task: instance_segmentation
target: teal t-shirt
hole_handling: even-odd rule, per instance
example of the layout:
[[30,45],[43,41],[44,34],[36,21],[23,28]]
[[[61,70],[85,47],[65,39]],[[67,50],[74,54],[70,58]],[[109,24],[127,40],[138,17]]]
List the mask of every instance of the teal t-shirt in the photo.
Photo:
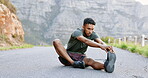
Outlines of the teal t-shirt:
[[84,54],[86,52],[88,45],[82,42],[77,39],[78,36],[83,36],[88,39],[92,40],[96,40],[95,39],[100,37],[94,32],[89,36],[84,36],[85,32],[84,34],[83,29],[77,28],[78,29],[74,31],[71,35],[70,39],[68,43],[67,50],[67,52],[72,52]]

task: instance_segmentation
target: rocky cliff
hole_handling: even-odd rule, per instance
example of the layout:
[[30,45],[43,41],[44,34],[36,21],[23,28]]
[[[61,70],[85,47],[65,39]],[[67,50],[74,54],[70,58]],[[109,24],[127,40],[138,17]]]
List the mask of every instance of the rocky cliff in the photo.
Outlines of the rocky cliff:
[[23,24],[25,32],[26,32],[25,39],[28,42],[34,44],[50,44],[53,39],[58,38],[59,38],[66,42],[69,38],[71,33],[77,28],[82,26],[83,20],[84,18],[89,17],[93,18],[97,23],[95,30],[100,36],[108,36],[119,37],[131,35],[137,35],[145,33],[147,33],[148,27],[148,9],[147,11],[148,6],[140,4],[141,3],[134,1],[136,0],[11,0],[12,3],[17,7],[18,11],[17,13],[21,20]]
[[23,43],[24,39],[24,33],[21,22],[18,20],[18,18],[14,13],[10,12],[10,11],[5,5],[1,4],[0,4],[0,46],[8,46],[17,45],[21,45]]

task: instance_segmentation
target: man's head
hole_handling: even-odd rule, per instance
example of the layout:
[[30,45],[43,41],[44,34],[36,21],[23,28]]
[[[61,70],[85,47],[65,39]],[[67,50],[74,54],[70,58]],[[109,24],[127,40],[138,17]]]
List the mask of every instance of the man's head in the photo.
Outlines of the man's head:
[[95,22],[92,18],[85,18],[83,24],[84,33],[88,36],[90,36],[94,30],[94,27],[96,23]]

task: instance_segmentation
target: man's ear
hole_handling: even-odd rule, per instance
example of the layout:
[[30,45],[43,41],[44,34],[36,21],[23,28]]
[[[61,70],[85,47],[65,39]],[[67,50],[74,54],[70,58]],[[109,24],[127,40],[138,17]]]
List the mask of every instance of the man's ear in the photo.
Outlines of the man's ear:
[[82,29],[84,29],[84,25],[83,24]]

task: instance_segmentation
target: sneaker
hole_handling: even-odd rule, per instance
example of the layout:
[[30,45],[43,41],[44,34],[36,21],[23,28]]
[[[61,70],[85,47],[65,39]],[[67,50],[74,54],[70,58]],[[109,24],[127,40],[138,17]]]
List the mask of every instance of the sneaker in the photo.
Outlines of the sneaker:
[[107,59],[104,64],[105,70],[106,72],[111,73],[114,71],[114,65],[116,60],[116,56],[115,53],[108,52],[107,55]]
[[75,68],[83,68],[84,69],[85,68],[85,64],[84,61],[73,61],[75,62],[71,65]]

